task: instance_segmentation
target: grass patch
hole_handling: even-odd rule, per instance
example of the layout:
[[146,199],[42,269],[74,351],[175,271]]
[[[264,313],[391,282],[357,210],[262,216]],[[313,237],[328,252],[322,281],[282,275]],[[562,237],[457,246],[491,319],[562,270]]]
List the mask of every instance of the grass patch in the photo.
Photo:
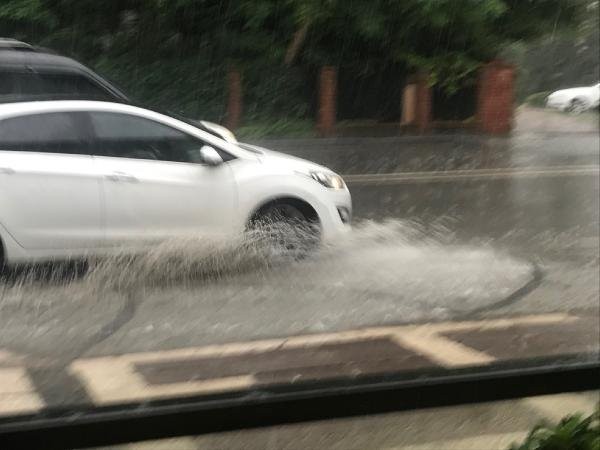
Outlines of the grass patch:
[[525,103],[528,105],[535,107],[544,107],[546,99],[551,92],[549,91],[543,91],[541,92],[535,93],[530,95],[525,99]]

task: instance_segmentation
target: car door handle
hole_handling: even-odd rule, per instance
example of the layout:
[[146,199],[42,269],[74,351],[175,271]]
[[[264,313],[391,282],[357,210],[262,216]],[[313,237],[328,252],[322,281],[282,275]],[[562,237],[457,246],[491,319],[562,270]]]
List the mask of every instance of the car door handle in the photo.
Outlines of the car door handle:
[[15,170],[9,167],[0,167],[0,174],[6,174],[10,175],[15,173]]
[[106,175],[106,179],[107,179],[114,182],[127,182],[134,183],[140,181],[134,176],[126,173],[120,172],[114,172],[114,173]]

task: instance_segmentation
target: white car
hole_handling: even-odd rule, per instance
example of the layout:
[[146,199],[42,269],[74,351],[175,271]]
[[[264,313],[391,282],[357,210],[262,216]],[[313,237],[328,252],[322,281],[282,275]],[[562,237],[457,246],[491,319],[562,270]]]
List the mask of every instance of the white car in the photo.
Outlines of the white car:
[[593,108],[598,107],[600,100],[600,83],[586,87],[581,87],[559,90],[554,92],[549,95],[546,100],[546,106],[552,108],[558,109],[562,111],[571,112],[577,114]]
[[114,248],[138,247],[168,238],[190,235],[212,238],[240,234],[261,218],[293,219],[294,224],[308,224],[321,240],[330,240],[348,231],[351,214],[351,196],[343,180],[329,169],[304,160],[251,146],[241,147],[179,120],[148,110],[124,104],[89,101],[42,101],[0,105],[0,256],[9,264],[104,253]]

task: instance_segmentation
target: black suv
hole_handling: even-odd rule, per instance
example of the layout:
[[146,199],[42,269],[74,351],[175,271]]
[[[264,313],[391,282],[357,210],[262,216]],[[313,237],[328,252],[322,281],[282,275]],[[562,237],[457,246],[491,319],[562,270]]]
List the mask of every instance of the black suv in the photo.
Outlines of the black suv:
[[113,85],[88,68],[72,59],[54,54],[47,50],[34,47],[28,44],[11,39],[0,38],[0,103],[41,99],[74,99],[97,100],[120,102],[130,102],[127,96]]
[[[64,100],[68,99],[87,100],[95,100],[135,104],[122,91],[87,67],[70,58],[58,55],[47,49],[32,46],[26,43],[12,39],[0,38],[0,103],[17,102],[41,100]],[[171,112],[166,113],[232,143],[237,143],[235,136],[227,129],[215,123],[187,119]]]

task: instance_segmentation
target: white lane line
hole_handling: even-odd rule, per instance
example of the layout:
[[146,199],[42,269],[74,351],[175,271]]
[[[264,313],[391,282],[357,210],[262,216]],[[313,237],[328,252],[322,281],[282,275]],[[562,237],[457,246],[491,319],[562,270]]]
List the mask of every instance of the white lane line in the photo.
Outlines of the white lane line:
[[545,314],[476,321],[452,322],[445,322],[429,324],[374,327],[331,333],[293,336],[289,337],[255,341],[237,342],[161,351],[125,354],[114,358],[130,358],[138,363],[159,360],[163,361],[209,357],[219,357],[232,356],[251,353],[261,353],[281,349],[294,348],[319,345],[332,343],[336,344],[385,337],[401,332],[408,332],[418,329],[424,329],[428,332],[440,334],[446,332],[504,328],[517,325],[537,325],[572,322],[579,319],[566,313],[550,313]]
[[25,368],[21,367],[11,367],[9,368],[0,368],[0,415],[7,415],[34,411],[38,410],[44,406],[44,402],[36,393],[33,385],[30,380]]
[[546,177],[579,176],[596,175],[600,173],[600,167],[595,165],[587,165],[585,166],[557,166],[522,168],[484,169],[462,170],[415,172],[404,172],[373,174],[353,174],[343,175],[344,180],[349,183],[358,184],[399,183],[428,182],[444,182],[457,180],[523,178],[528,177]]
[[[73,362],[69,368],[69,371],[83,381],[88,393],[96,404],[107,404],[148,399],[164,398],[194,394],[210,393],[241,389],[247,389],[256,383],[253,375],[246,375],[199,381],[190,381],[165,384],[149,385],[135,369],[135,363],[142,362],[133,355],[124,355],[119,357],[110,357],[78,360]],[[164,359],[160,359],[155,361],[163,363]]]
[[488,364],[494,361],[495,358],[483,352],[478,351],[462,344],[431,332],[417,329],[411,332],[396,333],[392,337],[399,345],[423,356],[434,362],[446,367],[455,367],[470,366]]
[[432,324],[425,324],[418,327],[428,329],[439,334],[450,332],[462,331],[481,330],[498,329],[507,328],[520,325],[526,325],[530,326],[537,325],[548,325],[558,323],[568,323],[578,321],[578,317],[565,313],[550,313],[544,314],[515,317],[501,318],[488,320],[474,321],[455,322]]
[[446,367],[455,367],[481,365],[490,363],[497,359],[484,352],[479,351],[441,335],[448,332],[499,329],[507,328],[520,325],[545,325],[557,323],[566,323],[578,320],[579,318],[560,313],[542,315],[480,321],[433,324],[427,324],[418,326],[411,330],[404,330],[400,329],[392,335],[398,344],[418,353],[439,364]]
[[452,367],[485,364],[495,360],[490,356],[440,335],[444,332],[502,328],[523,324],[527,325],[563,323],[579,319],[567,314],[558,313],[493,320],[367,328],[359,330],[246,342],[232,343],[199,347],[81,359],[72,362],[69,371],[81,380],[93,400],[98,404],[106,404],[155,398],[242,389],[252,387],[256,381],[252,374],[197,381],[151,385],[134,369],[137,363],[162,363],[171,361],[261,353],[274,350],[315,346],[324,344],[353,342],[379,338],[393,339],[402,346],[423,355],[435,363]]

